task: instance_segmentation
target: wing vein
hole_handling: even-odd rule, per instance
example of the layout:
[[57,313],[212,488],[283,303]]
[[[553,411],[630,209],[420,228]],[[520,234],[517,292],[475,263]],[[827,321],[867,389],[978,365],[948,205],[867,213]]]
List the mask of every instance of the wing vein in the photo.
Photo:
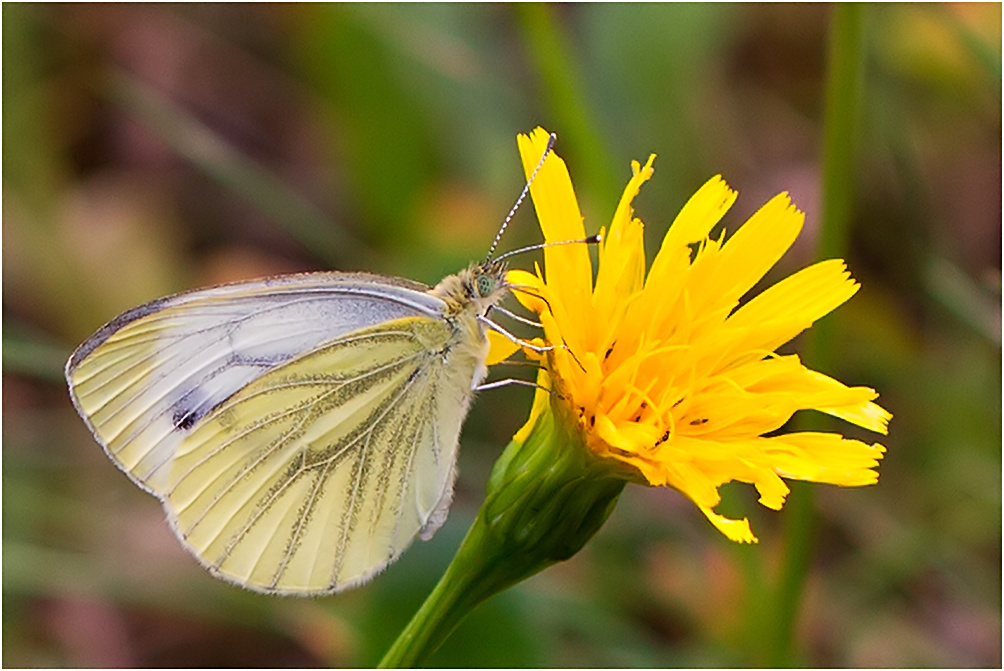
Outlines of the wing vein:
[[[317,402],[316,401],[302,414],[304,415],[293,429],[280,438],[253,462],[245,467],[222,492],[218,493],[196,520],[189,525],[186,535],[191,533],[205,517],[253,468],[262,463],[293,437],[297,435],[306,422]],[[221,557],[215,565],[219,566],[232,552],[234,547],[245,537],[250,530],[267,511],[269,506],[302,473],[302,469],[290,477],[271,495],[256,506],[256,510],[243,526],[230,540]],[[395,398],[385,403],[380,416],[365,421],[366,429],[354,437],[334,454],[323,461],[319,461],[312,465],[323,463],[333,464],[340,460],[362,437],[369,436],[378,424],[408,390],[414,379],[408,379]],[[245,497],[238,509],[242,508],[254,498],[254,492]],[[300,455],[303,460],[306,451],[300,451]],[[206,491],[204,486],[200,492]],[[218,533],[213,538],[218,538]],[[331,391],[325,395],[335,392]]]

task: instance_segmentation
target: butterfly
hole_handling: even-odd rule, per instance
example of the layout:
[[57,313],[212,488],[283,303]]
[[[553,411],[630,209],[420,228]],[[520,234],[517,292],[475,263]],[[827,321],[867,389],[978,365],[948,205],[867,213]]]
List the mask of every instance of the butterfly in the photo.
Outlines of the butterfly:
[[[338,592],[365,582],[397,558],[417,536],[427,541],[444,522],[452,499],[460,429],[477,387],[486,377],[490,327],[509,335],[486,316],[512,288],[506,281],[505,255],[469,267],[431,287],[407,280],[365,273],[318,272],[223,285],[162,298],[124,312],[93,334],[73,352],[64,369],[73,404],[110,459],[140,487],[162,501],[169,524],[183,545],[213,574],[253,591],[311,596]],[[512,208],[492,246],[492,251],[516,207]],[[528,192],[532,174],[516,206]]]

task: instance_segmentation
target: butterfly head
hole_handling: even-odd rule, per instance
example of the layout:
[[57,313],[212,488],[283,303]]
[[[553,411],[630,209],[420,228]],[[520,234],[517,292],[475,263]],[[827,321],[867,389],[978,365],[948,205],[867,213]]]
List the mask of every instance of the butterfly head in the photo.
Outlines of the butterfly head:
[[484,264],[473,264],[467,270],[467,277],[465,277],[465,288],[467,296],[479,314],[485,314],[489,309],[500,301],[510,290],[510,286],[506,280],[507,264],[503,262],[492,261]]
[[467,310],[483,315],[509,292],[510,287],[505,278],[507,267],[507,263],[496,261],[480,264],[473,264],[455,275],[449,276],[439,283],[432,291],[447,303],[449,312],[459,312]]

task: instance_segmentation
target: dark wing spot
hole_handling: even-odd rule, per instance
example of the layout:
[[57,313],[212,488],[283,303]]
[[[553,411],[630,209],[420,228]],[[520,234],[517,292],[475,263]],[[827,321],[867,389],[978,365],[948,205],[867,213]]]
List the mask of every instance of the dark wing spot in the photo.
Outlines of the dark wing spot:
[[199,416],[195,409],[188,409],[181,407],[175,409],[172,419],[175,427],[185,430],[189,430],[195,425],[199,418]]
[[176,429],[190,430],[217,405],[199,388],[193,388],[186,393],[173,403],[171,411],[173,424]]

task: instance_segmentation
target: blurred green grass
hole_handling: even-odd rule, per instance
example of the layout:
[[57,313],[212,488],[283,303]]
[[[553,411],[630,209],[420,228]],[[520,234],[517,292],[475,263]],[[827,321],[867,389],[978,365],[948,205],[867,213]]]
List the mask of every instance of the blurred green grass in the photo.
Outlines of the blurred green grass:
[[[69,405],[59,370],[73,346],[121,310],[164,294],[210,283],[295,270],[364,268],[432,283],[482,254],[522,183],[514,136],[539,124],[557,133],[591,231],[608,222],[632,160],[657,152],[656,174],[635,202],[653,248],[688,194],[718,171],[741,193],[725,224],[730,232],[772,194],[786,189],[807,215],[807,229],[778,272],[789,272],[810,262],[818,231],[826,43],[832,8],[818,5],[3,5],[3,644],[7,666],[363,666],[375,663],[443,570],[480,501],[489,467],[530,407],[528,390],[504,389],[482,394],[465,425],[457,503],[445,528],[361,590],[318,600],[269,599],[240,591],[209,577],[174,541],[155,500],[137,490],[109,464]],[[1001,12],[1000,5],[868,5],[861,130],[846,258],[863,291],[828,320],[836,348],[827,372],[849,383],[874,386],[895,416],[879,486],[858,490],[815,488],[816,526],[805,593],[795,624],[795,663],[816,666],[1001,666]],[[746,614],[769,593],[782,561],[782,513],[760,510],[747,490],[732,486],[728,502],[750,516],[762,540],[754,547],[731,546],[677,493],[629,488],[607,525],[580,555],[489,602],[458,630],[431,663],[443,666],[741,666],[755,664]],[[506,236],[506,249],[539,239],[531,208],[524,208]]]

